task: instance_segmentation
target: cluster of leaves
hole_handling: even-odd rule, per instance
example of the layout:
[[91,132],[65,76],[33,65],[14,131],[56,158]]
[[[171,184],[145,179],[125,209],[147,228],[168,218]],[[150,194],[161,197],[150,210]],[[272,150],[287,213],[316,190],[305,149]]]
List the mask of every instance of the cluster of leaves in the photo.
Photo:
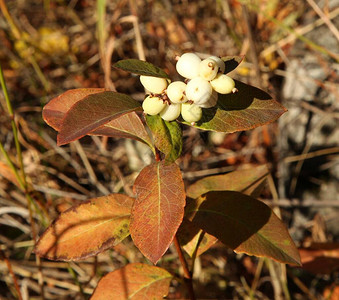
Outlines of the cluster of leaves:
[[[236,252],[242,252],[251,255],[268,257],[284,263],[300,265],[299,254],[284,225],[271,209],[260,201],[255,199],[259,194],[268,173],[266,167],[261,167],[203,178],[185,190],[181,172],[175,161],[181,154],[182,146],[182,133],[180,124],[176,121],[168,122],[157,116],[146,116],[145,121],[150,130],[149,134],[141,117],[136,113],[141,110],[141,104],[127,95],[100,89],[75,89],[67,92],[52,100],[43,109],[43,119],[58,132],[58,144],[63,145],[87,135],[131,138],[147,144],[156,156],[157,161],[145,167],[140,173],[134,183],[135,198],[120,194],[113,194],[89,200],[62,213],[47,229],[38,241],[35,251],[37,255],[53,260],[69,261],[82,259],[99,253],[114,246],[130,235],[136,246],[155,265],[167,250],[175,237],[190,256],[200,255],[218,240]],[[203,118],[193,126],[204,130],[220,131],[227,133],[251,129],[276,120],[286,109],[262,91],[236,80],[237,94],[219,95],[217,106],[210,109],[204,109]],[[155,298],[161,298],[168,293],[168,289],[172,276],[166,270],[153,266],[141,264],[129,264],[123,268],[110,273],[101,279],[91,299],[112,299],[137,298],[140,294]],[[137,60],[125,60],[117,63],[115,67],[141,75],[169,78],[164,71],[149,63]],[[241,57],[223,57],[229,72],[241,62]]]

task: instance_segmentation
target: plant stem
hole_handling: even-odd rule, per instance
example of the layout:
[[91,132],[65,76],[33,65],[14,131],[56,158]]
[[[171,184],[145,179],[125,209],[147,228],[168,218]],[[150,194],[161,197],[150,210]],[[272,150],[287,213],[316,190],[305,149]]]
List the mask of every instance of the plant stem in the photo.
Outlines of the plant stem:
[[[13,171],[17,179],[19,184],[25,195],[27,201],[27,205],[29,213],[29,218],[32,234],[32,238],[35,244],[37,241],[37,234],[35,228],[34,220],[33,216],[32,205],[34,205],[37,211],[44,221],[43,216],[33,199],[30,195],[29,189],[26,178],[26,172],[25,174],[23,159],[21,147],[18,136],[18,128],[15,122],[14,113],[9,97],[4,75],[0,64],[0,83],[6,102],[8,113],[11,120],[12,129],[19,163],[19,167],[21,172],[21,178],[19,175],[15,167],[8,154],[5,150],[1,142],[0,143],[0,150],[4,155],[7,161],[9,166]],[[36,263],[39,270],[38,275],[41,292],[42,299],[44,299],[44,290],[40,258],[36,256]]]
[[0,251],[0,260],[4,260],[7,266],[7,268],[12,278],[14,285],[14,286],[16,290],[18,299],[21,300],[23,299],[22,296],[18,282],[16,276],[13,271],[12,268],[11,264],[9,260],[6,256],[4,252],[1,249]]
[[181,248],[178,240],[177,235],[175,235],[174,240],[174,244],[179,257],[179,259],[183,268],[184,274],[184,280],[186,284],[189,295],[189,299],[191,300],[195,300],[196,298],[194,292],[193,286],[192,275],[190,271],[189,270],[188,264],[185,258]]
[[8,93],[1,65],[0,66],[0,81],[6,102],[7,107],[9,115],[11,119],[11,122],[14,139],[17,152],[19,160],[22,179],[22,181],[21,181],[23,185],[25,190],[27,189],[27,185],[25,173],[23,165],[23,160],[21,148],[18,138],[18,132],[17,127],[15,123],[13,110],[10,102]]

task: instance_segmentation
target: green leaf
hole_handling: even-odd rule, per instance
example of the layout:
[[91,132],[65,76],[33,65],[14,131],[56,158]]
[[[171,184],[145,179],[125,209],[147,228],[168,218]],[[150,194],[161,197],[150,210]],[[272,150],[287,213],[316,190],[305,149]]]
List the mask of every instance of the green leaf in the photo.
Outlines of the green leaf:
[[[272,122],[279,118],[286,110],[281,104],[271,98],[270,95],[259,89],[241,82],[239,81],[235,81],[238,92],[233,94],[225,94],[227,95],[218,94],[218,102],[216,106],[208,109],[203,109],[203,115],[201,120],[194,125],[194,127],[204,130],[208,130],[220,132],[231,133],[255,128]],[[188,125],[191,125],[187,122],[182,122]]]
[[133,111],[125,114],[114,119],[97,129],[90,133],[90,135],[99,135],[117,138],[129,138],[137,140],[146,144],[150,147],[153,152],[155,152],[153,144],[149,135],[142,121],[136,112]]
[[63,118],[60,130],[57,137],[58,145],[62,145],[78,139],[90,133],[96,129],[106,124],[112,120],[122,115],[132,111],[141,110],[141,104],[127,95],[113,92],[102,92],[89,95],[75,103],[67,112]]
[[153,135],[155,145],[161,152],[165,154],[165,160],[168,162],[173,162],[180,156],[182,149],[182,131],[179,125],[176,121],[169,122],[164,120],[158,115],[153,116],[147,115],[146,118],[146,122],[150,129]]
[[240,63],[241,63],[244,58],[244,56],[224,56],[226,57],[221,57],[225,64],[225,71],[224,73],[226,74],[232,71],[237,68]]
[[169,78],[169,76],[160,68],[148,62],[136,59],[129,59],[125,60],[121,60],[114,64],[113,67],[129,72],[140,75],[152,76],[157,77],[165,78]]
[[134,190],[137,196],[132,209],[130,230],[133,241],[140,251],[151,261],[155,263],[159,260],[166,251],[171,243],[183,219],[185,202],[185,192],[183,179],[179,168],[175,163],[169,164],[164,161],[157,162],[145,167],[136,178],[134,186]]
[[301,266],[299,253],[282,221],[278,218],[270,208],[262,202],[251,197],[238,192],[228,191],[222,192],[210,192],[194,200],[190,200],[188,204],[187,211],[188,216],[192,223],[208,233],[216,237],[222,242],[237,253],[241,252],[250,255],[262,257],[268,257],[281,262]]
[[139,263],[132,264],[129,264],[121,268],[109,273],[102,278],[100,280],[90,300],[137,300],[162,299],[169,293],[169,287],[172,277],[172,275],[162,268]]

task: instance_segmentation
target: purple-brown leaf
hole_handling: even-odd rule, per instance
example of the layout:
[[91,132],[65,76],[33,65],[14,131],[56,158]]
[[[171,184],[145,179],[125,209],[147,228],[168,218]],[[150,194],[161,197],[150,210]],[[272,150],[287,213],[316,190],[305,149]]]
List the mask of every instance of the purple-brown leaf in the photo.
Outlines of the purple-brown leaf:
[[[203,114],[202,118],[194,127],[204,130],[206,130],[229,133],[240,131],[249,130],[272,122],[279,118],[286,110],[283,106],[273,99],[270,95],[259,89],[241,82],[239,81],[235,81],[238,92],[224,95],[218,94],[218,102],[216,106],[208,109],[203,109]],[[189,123],[183,122],[189,125]]]
[[[118,138],[131,138],[146,143],[153,149],[153,146],[149,136],[139,116],[135,112],[131,112],[116,118],[95,130],[90,133],[90,135],[99,135]],[[81,89],[75,89],[67,91],[66,92],[51,100],[44,106],[42,114],[45,122],[57,131],[60,131],[61,123],[66,113],[75,103],[89,95],[103,92],[108,90],[97,88],[83,88]]]
[[67,111],[77,102],[89,95],[100,93],[108,90],[101,88],[81,88],[69,90],[54,98],[47,103],[44,107],[42,113],[43,118],[46,123],[50,126],[57,131],[59,131],[61,127],[62,121]]
[[[260,193],[266,181],[268,170],[265,164],[261,166],[253,167],[248,169],[238,170],[225,174],[209,176],[202,179],[189,186],[186,192],[188,198],[197,198],[201,195],[211,191],[226,191],[224,190],[238,191],[254,197],[259,196]],[[200,255],[211,247],[217,240],[215,237],[205,232],[191,222],[184,218],[184,220],[179,228],[178,235],[180,242],[186,252],[191,256],[193,255],[196,250],[196,256]]]
[[280,262],[296,265],[300,265],[300,256],[287,230],[282,222],[267,205],[262,202],[251,197],[238,192],[228,191],[222,192],[209,192],[195,200],[190,201],[187,208],[187,213],[192,223],[217,238],[226,245],[238,253],[240,252],[261,257],[268,257],[276,260]]
[[80,138],[118,117],[129,112],[141,109],[140,103],[136,101],[132,98],[124,94],[106,91],[100,93],[89,95],[75,103],[67,112],[63,119],[57,139],[58,141],[58,145],[63,145]]

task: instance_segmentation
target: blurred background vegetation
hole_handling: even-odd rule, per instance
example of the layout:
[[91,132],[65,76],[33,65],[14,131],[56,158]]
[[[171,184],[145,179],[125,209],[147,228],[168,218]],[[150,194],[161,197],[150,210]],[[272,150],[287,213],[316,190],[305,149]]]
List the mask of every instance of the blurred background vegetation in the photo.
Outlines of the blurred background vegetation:
[[[63,147],[56,147],[56,133],[43,122],[41,115],[42,108],[48,101],[66,90],[75,88],[102,87],[128,94],[140,102],[145,95],[138,77],[112,68],[112,64],[120,59],[135,58],[146,60],[165,69],[173,80],[178,79],[175,69],[175,56],[191,51],[216,55],[245,55],[244,62],[231,74],[234,78],[264,89],[290,110],[278,122],[249,131],[231,134],[205,133],[185,126],[183,155],[178,161],[188,185],[203,176],[227,172],[250,165],[267,164],[272,174],[261,197],[273,205],[284,221],[301,252],[304,268],[285,267],[269,260],[234,254],[218,243],[196,261],[195,284],[198,298],[207,299],[339,299],[339,221],[338,165],[339,25],[339,2],[335,0],[314,1],[242,0],[171,1],[167,0],[67,0],[0,0],[0,62],[8,91],[7,98],[3,83],[0,98],[0,299],[88,299],[101,276],[130,262],[143,262],[147,261],[128,239],[112,250],[78,263],[42,261],[33,254],[34,240],[61,211],[86,199],[114,192],[132,193],[131,187],[139,171],[153,159],[148,147],[135,141],[109,138],[87,137]],[[171,248],[159,264],[179,275],[181,271],[175,252]],[[168,298],[179,299],[185,296],[181,283],[174,280]],[[16,180],[15,171],[19,174],[21,181]],[[11,102],[13,116],[7,100]]]

